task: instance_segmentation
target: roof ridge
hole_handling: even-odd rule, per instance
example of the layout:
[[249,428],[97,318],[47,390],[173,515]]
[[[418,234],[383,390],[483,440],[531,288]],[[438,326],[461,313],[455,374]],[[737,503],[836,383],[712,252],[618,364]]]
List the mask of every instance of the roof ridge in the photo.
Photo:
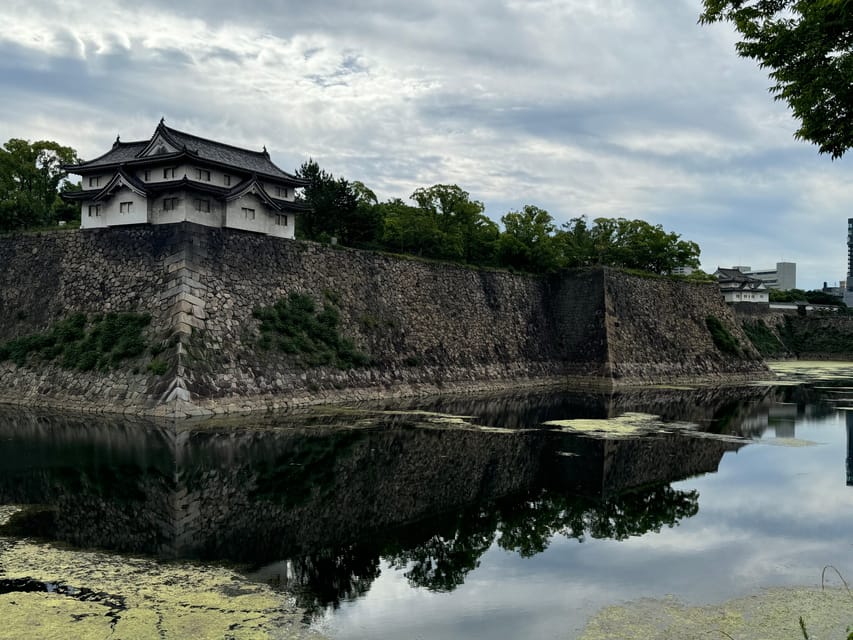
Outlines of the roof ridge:
[[80,167],[92,163],[105,157],[115,151],[116,146],[129,146],[142,143],[147,144],[149,140],[142,140],[140,141],[123,142],[119,141],[118,145],[114,144],[109,150],[90,160],[82,160],[75,164],[71,165],[62,165],[66,167]]
[[218,141],[175,129],[164,124],[163,127],[170,133],[176,134],[187,137],[192,138],[213,144],[234,149],[240,151],[254,154],[263,157],[267,155],[264,151],[257,151]]

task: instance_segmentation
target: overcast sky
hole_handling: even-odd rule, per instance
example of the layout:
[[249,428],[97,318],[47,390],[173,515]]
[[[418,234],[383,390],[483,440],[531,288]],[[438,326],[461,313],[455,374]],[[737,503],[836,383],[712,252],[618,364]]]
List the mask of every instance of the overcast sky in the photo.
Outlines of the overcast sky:
[[792,139],[796,124],[783,104],[772,101],[766,72],[735,54],[733,30],[726,25],[698,26],[701,0],[335,0],[315,2],[190,0],[84,1],[3,0],[0,11],[0,138],[51,139],[73,147],[87,160],[106,151],[119,133],[124,141],[149,138],[162,115],[171,127],[256,150],[266,145],[277,165],[291,172],[310,157],[337,176],[364,182],[382,199],[409,196],[415,188],[440,183],[459,183],[495,219],[528,203],[547,209],[560,224],[577,215],[642,218],[701,244],[703,269],[742,264],[765,268],[783,260],[797,262],[799,287],[814,288],[846,277],[846,223],[853,201],[850,160],[830,161],[813,146]]

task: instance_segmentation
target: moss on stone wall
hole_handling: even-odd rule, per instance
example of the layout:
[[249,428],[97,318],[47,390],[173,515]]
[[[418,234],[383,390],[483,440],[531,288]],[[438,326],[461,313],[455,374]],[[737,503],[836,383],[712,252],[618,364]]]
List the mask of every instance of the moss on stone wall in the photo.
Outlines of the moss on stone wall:
[[276,348],[292,356],[303,367],[332,366],[342,369],[364,366],[370,364],[370,358],[358,350],[350,339],[343,337],[339,330],[340,316],[338,305],[339,296],[333,292],[327,291],[322,309],[317,310],[312,297],[295,292],[277,301],[273,306],[256,308],[252,315],[260,321],[260,337],[256,344],[262,349]]
[[807,353],[819,353],[829,355],[844,355],[853,354],[853,323],[849,317],[802,316],[785,316],[784,321],[779,327],[780,334],[785,344],[789,350],[796,354]]
[[719,318],[710,315],[706,317],[706,325],[711,334],[712,339],[716,347],[721,351],[728,354],[737,356],[741,354],[741,348],[739,343],[735,337],[731,334]]
[[31,360],[58,363],[62,368],[86,371],[95,369],[104,370],[117,366],[125,360],[138,356],[145,352],[147,347],[143,331],[152,319],[148,314],[124,313],[111,313],[89,317],[82,313],[76,313],[57,323],[44,332],[31,334],[0,344],[0,361],[11,360],[21,367]]
[[753,320],[746,320],[742,323],[742,327],[747,336],[758,351],[765,357],[773,357],[786,355],[789,351],[772,330],[762,319],[757,319]]

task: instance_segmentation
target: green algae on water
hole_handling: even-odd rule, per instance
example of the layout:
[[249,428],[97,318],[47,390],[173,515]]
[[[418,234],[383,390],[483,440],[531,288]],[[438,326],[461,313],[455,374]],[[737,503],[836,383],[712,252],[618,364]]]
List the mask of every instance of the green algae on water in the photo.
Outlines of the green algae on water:
[[627,412],[617,417],[600,419],[579,419],[555,420],[542,423],[546,426],[559,427],[566,431],[584,433],[600,437],[631,437],[651,433],[661,433],[676,430],[688,430],[692,432],[697,429],[697,425],[691,423],[669,422],[663,422],[659,416],[645,413]]
[[302,613],[290,598],[266,585],[250,582],[227,568],[188,562],[161,563],[151,559],[99,552],[75,550],[0,537],[0,576],[6,585],[27,581],[52,585],[52,592],[26,592],[13,588],[0,595],[0,639],[35,637],[94,639],[113,638],[291,638],[318,639],[322,637],[301,626]]
[[846,589],[838,588],[774,588],[717,605],[691,607],[671,597],[660,599],[644,599],[622,605],[607,607],[598,612],[589,622],[581,634],[578,640],[644,640],[665,638],[669,640],[706,640],[710,638],[731,638],[735,640],[770,640],[803,638],[799,623],[800,615],[804,620],[812,639],[841,639],[847,637],[846,629],[853,621],[853,602]]

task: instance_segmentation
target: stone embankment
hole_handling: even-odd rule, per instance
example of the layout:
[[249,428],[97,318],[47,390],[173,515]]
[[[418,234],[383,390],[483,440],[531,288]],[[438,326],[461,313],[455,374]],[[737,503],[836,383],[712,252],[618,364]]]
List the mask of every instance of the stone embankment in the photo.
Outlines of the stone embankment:
[[[0,402],[176,416],[285,407],[323,402],[456,391],[477,391],[533,385],[618,386],[686,381],[717,381],[765,375],[767,369],[714,287],[639,277],[603,268],[539,277],[415,260],[183,223],[164,226],[144,226],[15,236],[0,239],[0,342],[43,330],[74,312],[132,311],[151,314],[148,341],[167,347],[159,356],[166,366],[163,374],[148,370],[149,355],[111,371],[79,372],[33,361],[20,368],[8,361],[0,364]],[[278,348],[261,348],[255,309],[272,305],[294,292],[310,296],[320,306],[332,299],[340,315],[339,332],[370,358],[370,365],[344,370],[326,366],[306,367]],[[737,355],[726,354],[716,346],[706,325],[707,316],[717,317],[742,347]]]
[[782,311],[770,309],[765,305],[739,305],[735,312],[741,327],[757,336],[758,340],[755,344],[767,359],[782,360],[795,358],[801,360],[853,360],[853,316],[829,311],[800,314],[795,311]]

